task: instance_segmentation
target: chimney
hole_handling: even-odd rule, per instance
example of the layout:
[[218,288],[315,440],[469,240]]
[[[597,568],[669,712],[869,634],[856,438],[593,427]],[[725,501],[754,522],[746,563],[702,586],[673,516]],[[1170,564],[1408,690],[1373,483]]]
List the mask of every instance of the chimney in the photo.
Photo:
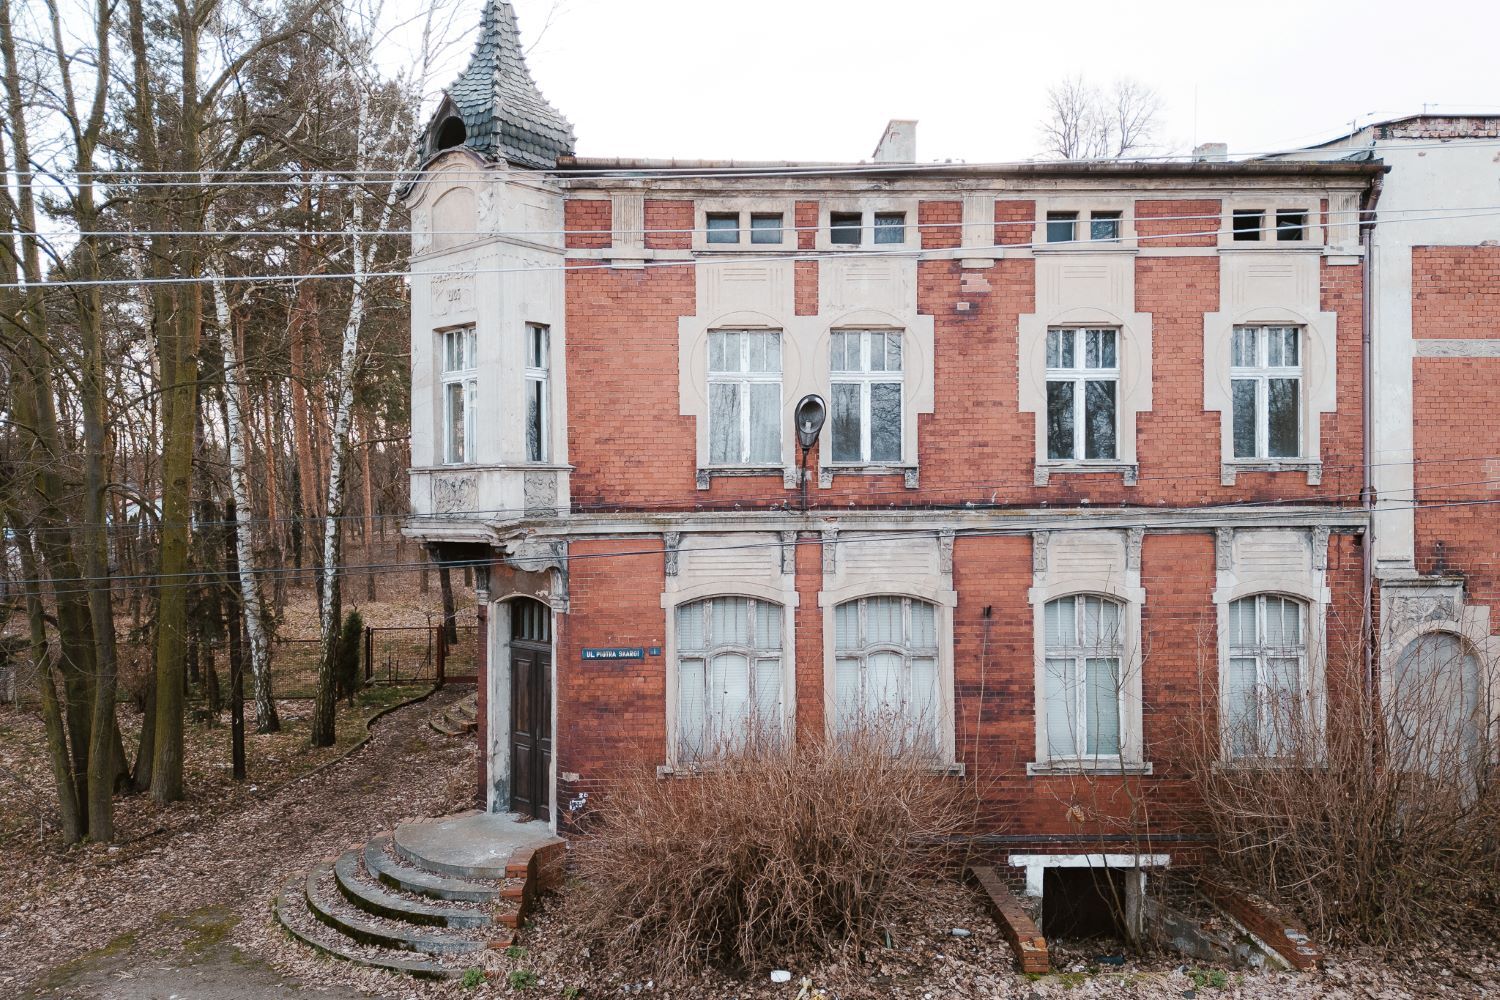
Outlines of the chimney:
[[916,163],[916,120],[890,120],[873,154],[873,160],[877,163]]
[[1194,162],[1223,162],[1227,160],[1228,144],[1221,142],[1209,142],[1198,145],[1194,148],[1192,156]]

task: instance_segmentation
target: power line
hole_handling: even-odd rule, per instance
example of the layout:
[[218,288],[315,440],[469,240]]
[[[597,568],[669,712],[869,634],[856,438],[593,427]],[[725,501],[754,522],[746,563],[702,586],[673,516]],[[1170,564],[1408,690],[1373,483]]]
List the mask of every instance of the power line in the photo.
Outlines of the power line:
[[[742,504],[762,505],[744,513],[774,513],[776,504],[789,504],[795,497],[795,487],[779,493],[718,498],[668,499],[629,502],[603,501],[551,505],[544,508],[563,514],[596,514],[648,512],[729,513],[743,510]],[[899,505],[852,507],[827,497],[827,503],[804,513],[835,514],[851,510],[865,512],[890,509],[959,512],[968,509],[1015,509],[1015,505],[992,501],[956,500],[939,505],[921,499],[935,493],[1020,491],[1031,495],[1041,488],[1024,483],[975,482],[958,485],[861,491],[856,499],[861,502],[873,496],[902,496],[919,502]],[[346,522],[467,518],[523,515],[536,508],[473,509],[423,513],[344,514],[331,517],[317,515],[239,518],[235,520],[192,520],[194,528],[335,521]],[[1318,493],[1260,500],[1229,500],[1212,506],[1221,509],[1245,509],[1362,499],[1363,490],[1337,493]],[[1494,461],[1500,456],[1485,455],[1434,459],[1417,459],[1371,464],[1371,468]],[[1394,492],[1421,492],[1467,486],[1500,484],[1500,479],[1480,479],[1420,485]],[[1181,482],[1220,478],[1221,472],[1137,477],[1139,482]],[[71,521],[62,526],[33,525],[29,530],[70,532],[102,526],[97,522]],[[106,530],[139,533],[143,523],[104,522]],[[1363,462],[1336,464],[1324,463],[1325,478],[1331,469],[1350,472],[1363,471]],[[1094,509],[1157,509],[1143,503],[1115,508],[1098,507]],[[1375,502],[1407,502],[1403,499],[1382,494]],[[782,475],[782,467],[767,468],[766,477]],[[461,471],[464,466],[452,466],[453,471]]]
[[[477,231],[473,229],[450,230],[389,228],[356,230],[344,228],[323,229],[99,230],[15,231],[23,236],[34,235],[40,238],[66,238],[254,237],[274,238],[422,235],[520,238],[546,236],[611,236],[616,230],[612,228],[501,230]],[[1395,213],[1429,212],[1450,213],[1481,211],[1500,211],[1500,205],[1470,205],[1375,209],[1325,210],[1319,214],[1329,219],[1327,226],[1345,224],[1333,220],[1353,216],[1353,221],[1374,223],[1399,221]],[[902,228],[921,231],[973,228],[1034,228],[1046,222],[1027,219],[972,222],[907,222]],[[1122,215],[1110,217],[1115,221],[1135,223],[1223,219],[1223,212],[1186,215]],[[707,227],[645,227],[628,229],[631,234],[652,235],[708,234],[718,231]],[[802,226],[785,224],[774,228],[779,232],[817,232],[831,227],[819,224]],[[766,252],[776,252],[773,244],[749,244],[750,253],[758,246],[766,247]],[[721,244],[714,247],[744,249],[740,244]],[[1324,224],[1310,220],[1308,228],[1325,228]],[[1095,243],[1100,241],[1080,239],[1061,243]],[[1274,227],[1253,230],[1260,233]],[[1030,197],[1014,201],[1034,201]]]
[[[1437,140],[1374,139],[1359,145],[1332,147],[1326,144],[1282,147],[1236,153],[1233,159],[1209,160],[1196,153],[1165,154],[1078,159],[1036,159],[1007,161],[896,163],[852,162],[802,163],[787,161],[724,161],[720,164],[686,161],[680,166],[644,160],[637,165],[597,166],[581,162],[550,169],[515,171],[523,176],[545,176],[566,179],[756,179],[878,174],[1030,171],[1040,167],[1063,170],[1072,167],[1205,164],[1227,170],[1236,167],[1273,167],[1285,164],[1348,162],[1334,153],[1352,154],[1386,149],[1417,150],[1468,148],[1500,145],[1500,140],[1478,137]],[[332,187],[365,184],[369,178],[391,181],[412,181],[432,171],[425,168],[312,168],[301,170],[249,170],[234,168],[189,171],[109,169],[87,171],[65,168],[8,172],[17,177],[47,177],[54,187],[63,183],[50,178],[91,177],[108,184],[110,178],[177,178],[173,180],[134,182],[133,187],[209,187],[264,186]],[[492,169],[460,168],[442,171],[447,176],[491,179],[508,171],[499,165]],[[1291,160],[1292,154],[1328,154],[1313,159]],[[223,180],[240,177],[267,178],[255,181]],[[27,181],[14,181],[12,187],[27,186]]]
[[[195,579],[208,576],[228,576],[224,568],[209,568],[173,574],[148,573],[119,576],[89,576],[11,580],[11,586],[52,586],[54,594],[82,594],[85,588],[55,590],[57,584],[81,584],[152,581],[145,589],[191,586]],[[959,537],[1020,537],[1042,531],[1057,533],[1109,530],[1128,526],[1120,517],[1104,523],[1078,524],[1083,518],[1101,516],[1093,511],[1073,515],[1057,515],[1055,522],[1033,516],[1024,526],[956,529]],[[1147,530],[1170,531],[1222,526],[1225,511],[1203,507],[1168,517],[1154,517]],[[891,541],[897,538],[938,538],[945,529],[897,529],[862,534],[840,533],[835,544]],[[380,572],[405,572],[433,565],[428,562],[400,561],[338,566],[333,569],[336,576]],[[563,553],[547,558],[567,564],[579,561],[661,554],[662,547],[595,553]],[[1325,511],[1260,512],[1257,527],[1265,526],[1266,521],[1292,527],[1311,526],[1307,523]],[[779,540],[712,545],[695,548],[695,552],[782,548],[786,544]],[[1411,501],[1414,510],[1499,505],[1500,498],[1479,500],[1426,502]],[[321,571],[315,567],[260,567],[255,570],[257,578],[304,574]],[[439,565],[446,568],[484,567],[493,564],[494,556],[463,560],[443,560]],[[798,540],[794,544],[813,544],[816,540]]]
[[[24,282],[0,283],[0,290],[57,287],[96,287],[200,284],[216,280],[232,283],[279,282],[320,279],[363,280],[425,276],[560,272],[617,269],[617,265],[610,261],[582,264],[531,265],[491,268],[453,265],[439,270],[374,271],[359,275],[349,272],[318,272],[302,274],[225,275],[218,279],[207,275],[155,278],[85,279],[48,280],[30,285]],[[1119,244],[1120,240],[1100,241],[1079,239],[1068,241],[1051,241],[973,246],[816,251],[779,254],[770,259],[779,262],[816,261],[835,259],[892,257],[899,258],[925,258],[937,253],[953,259],[995,252],[1014,251],[1043,247],[1086,246],[1102,243]],[[631,269],[733,264],[742,264],[747,257],[743,254],[634,262]],[[1256,227],[1135,235],[1135,242],[1229,235],[1248,232],[1267,233],[1278,231],[1275,224]],[[1385,224],[1484,218],[1500,215],[1499,209],[1459,215],[1390,219]],[[574,248],[558,248],[563,257]]]

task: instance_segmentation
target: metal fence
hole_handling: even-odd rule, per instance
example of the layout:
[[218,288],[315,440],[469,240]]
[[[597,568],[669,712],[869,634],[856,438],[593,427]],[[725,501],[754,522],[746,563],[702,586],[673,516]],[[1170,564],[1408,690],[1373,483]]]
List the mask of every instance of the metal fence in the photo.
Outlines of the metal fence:
[[441,624],[426,626],[365,627],[363,665],[365,682],[379,684],[418,684],[475,683],[478,671],[477,624],[459,625],[454,628],[454,637],[450,638],[446,629]]

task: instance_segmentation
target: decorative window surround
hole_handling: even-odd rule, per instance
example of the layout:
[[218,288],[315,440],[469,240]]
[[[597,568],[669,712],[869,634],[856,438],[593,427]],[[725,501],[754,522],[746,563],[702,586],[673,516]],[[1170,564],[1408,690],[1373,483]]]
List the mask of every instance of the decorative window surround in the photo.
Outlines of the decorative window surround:
[[789,739],[794,734],[796,697],[795,612],[801,597],[796,591],[794,562],[784,558],[786,540],[777,532],[710,533],[706,532],[667,532],[664,537],[667,574],[660,604],[664,611],[664,661],[667,669],[665,707],[668,756],[667,769],[678,767],[677,696],[676,608],[710,597],[748,597],[782,606],[783,691],[781,700],[784,731]]
[[[1294,597],[1305,603],[1306,676],[1303,684],[1308,700],[1306,705],[1313,728],[1321,733],[1326,719],[1326,613],[1332,597],[1327,582],[1329,529],[1325,527],[1301,528],[1215,528],[1216,587],[1212,597],[1217,613],[1217,661],[1219,665],[1220,719],[1229,717],[1226,676],[1230,655],[1229,605],[1238,599],[1263,594]],[[1243,765],[1247,761],[1234,759],[1226,742],[1222,749],[1224,759],[1232,765]]]
[[[890,198],[878,195],[860,197],[824,199],[819,205],[819,222],[815,243],[816,251],[850,252],[859,250],[885,252],[921,249],[921,237],[918,225],[918,200],[914,198]],[[861,238],[858,245],[836,243],[831,240],[830,217],[831,213],[859,213],[861,217]],[[886,213],[904,213],[904,241],[897,243],[875,243],[874,215]]]
[[[1096,531],[1033,532],[1033,584],[1027,593],[1033,616],[1035,715],[1035,763],[1028,764],[1028,775],[1095,773],[1150,773],[1150,765],[1143,760],[1141,612],[1147,596],[1141,582],[1141,550],[1145,529],[1131,528],[1124,530],[1100,529]],[[1113,599],[1121,604],[1120,757],[1114,758],[1051,760],[1048,750],[1045,694],[1047,683],[1046,672],[1045,609],[1048,602],[1069,595],[1095,595]]]
[[[1470,605],[1466,603],[1464,581],[1457,577],[1416,577],[1409,579],[1383,579],[1380,584],[1382,633],[1381,638],[1382,690],[1391,690],[1393,681],[1391,672],[1402,652],[1423,635],[1440,632],[1453,634],[1471,646],[1484,664],[1500,663],[1500,636],[1493,635],[1491,608],[1486,605]],[[1500,691],[1491,692],[1490,705],[1500,705]]]
[[[1094,196],[1040,197],[1036,199],[1036,222],[1031,239],[1033,252],[1044,254],[1065,253],[1114,253],[1137,250],[1135,219],[1135,196]],[[1076,213],[1074,241],[1065,243],[1049,243],[1047,229],[1048,214],[1065,212]],[[1090,223],[1092,213],[1117,213],[1118,238],[1110,240],[1092,240]]]
[[[1243,244],[1220,253],[1220,311],[1204,314],[1204,409],[1221,414],[1221,485],[1231,486],[1240,472],[1299,472],[1306,475],[1308,486],[1322,483],[1321,415],[1337,410],[1336,313],[1320,311],[1320,257],[1274,245],[1243,252]],[[1233,445],[1231,370],[1233,330],[1237,326],[1276,325],[1301,327],[1302,396],[1300,409],[1302,456],[1296,459],[1235,459]]]
[[[767,198],[742,198],[738,199],[703,199],[695,202],[694,229],[692,236],[693,252],[742,254],[751,253],[795,251],[798,245],[798,234],[794,227],[795,201],[789,199]],[[708,242],[708,215],[736,215],[739,221],[737,241],[732,243]],[[771,243],[751,242],[751,219],[752,215],[780,215],[782,222],[779,242]]]
[[[1039,256],[1035,259],[1037,312],[1019,316],[1019,410],[1035,414],[1034,447],[1034,484],[1045,487],[1053,474],[1080,473],[1118,473],[1126,486],[1138,483],[1136,428],[1138,414],[1152,409],[1152,315],[1135,312],[1135,260],[1131,254],[1074,252]],[[1118,330],[1117,351],[1119,370],[1116,405],[1117,457],[1110,461],[1055,461],[1048,458],[1047,435],[1046,353],[1048,329],[1060,327],[1109,327]]]
[[[835,475],[901,475],[907,488],[917,489],[918,417],[934,410],[934,317],[917,314],[916,260],[873,256],[819,261],[819,315],[796,316],[794,261],[753,257],[716,259],[695,269],[697,314],[679,318],[679,413],[696,418],[696,487],[705,490],[720,476],[782,475],[785,490],[798,489],[799,463],[793,413],[797,401],[810,392],[831,401],[830,338],[835,329],[902,329],[902,462],[832,466],[829,447],[819,447],[818,487],[830,489]],[[768,468],[714,468],[710,459],[708,389],[709,331],[719,329],[779,330],[782,334],[782,454],[779,462]]]
[[942,762],[956,767],[953,660],[953,614],[958,601],[953,586],[951,550],[940,539],[928,535],[913,537],[895,531],[888,539],[839,542],[836,530],[823,533],[823,583],[817,599],[823,615],[825,727],[831,735],[837,710],[836,689],[836,609],[841,604],[864,597],[887,596],[918,598],[935,606],[941,729],[939,736]]
[[[1288,193],[1269,190],[1263,193],[1222,199],[1222,217],[1218,225],[1218,245],[1221,249],[1259,251],[1310,249],[1322,250],[1324,243],[1320,197],[1310,197],[1304,192]],[[1276,228],[1278,211],[1303,212],[1305,220],[1304,240],[1279,240]],[[1233,219],[1236,211],[1258,211],[1262,213],[1261,230],[1258,240],[1235,240]]]

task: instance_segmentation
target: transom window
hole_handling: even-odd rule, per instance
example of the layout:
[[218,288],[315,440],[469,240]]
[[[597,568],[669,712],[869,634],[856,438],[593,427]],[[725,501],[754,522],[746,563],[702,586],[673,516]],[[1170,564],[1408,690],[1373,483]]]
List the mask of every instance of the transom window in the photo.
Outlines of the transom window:
[[459,464],[473,461],[473,446],[475,437],[474,410],[477,404],[477,344],[475,328],[468,327],[442,332],[440,337],[443,426],[443,461],[448,464]]
[[1108,461],[1117,459],[1117,402],[1120,371],[1117,346],[1118,331],[1106,328],[1055,328],[1048,331],[1046,367],[1048,459],[1064,461]]
[[540,324],[526,324],[526,364],[524,373],[526,402],[525,432],[527,461],[544,463],[549,457],[550,328]]
[[1229,755],[1236,758],[1281,756],[1297,751],[1306,715],[1307,687],[1306,604],[1293,598],[1274,595],[1257,595],[1234,601],[1229,606],[1228,660],[1223,698],[1225,742]]
[[836,463],[893,463],[902,461],[903,331],[855,330],[833,332],[831,336],[830,359],[832,402],[832,461]]
[[912,597],[875,596],[842,603],[835,608],[835,626],[834,731],[844,733],[867,727],[892,738],[903,747],[940,753],[943,728],[935,605]]
[[1300,409],[1302,368],[1301,363],[1301,329],[1289,326],[1242,326],[1234,328],[1231,355],[1231,373],[1233,455],[1237,458],[1295,458],[1301,454]]
[[676,612],[677,659],[676,746],[679,760],[689,762],[739,750],[755,739],[779,740],[782,730],[783,669],[782,608],[779,604],[743,597],[716,597],[679,606]]
[[731,466],[780,464],[782,456],[781,435],[781,335],[779,331],[725,330],[710,331],[708,375],[710,464]]
[[1046,603],[1044,610],[1046,752],[1051,760],[1074,760],[1086,758],[1117,758],[1121,757],[1122,631],[1122,606],[1112,599],[1089,595],[1063,597]]

